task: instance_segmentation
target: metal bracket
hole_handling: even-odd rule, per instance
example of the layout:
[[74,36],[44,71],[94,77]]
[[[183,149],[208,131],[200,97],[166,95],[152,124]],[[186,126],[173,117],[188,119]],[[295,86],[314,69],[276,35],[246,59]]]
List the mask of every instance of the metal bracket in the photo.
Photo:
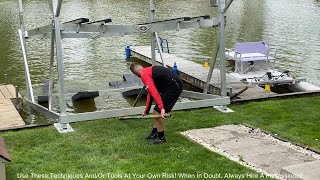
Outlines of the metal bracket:
[[214,106],[212,107],[223,113],[230,113],[234,112],[234,111],[226,106]]
[[74,130],[70,125],[68,122],[67,124],[61,123],[54,123],[55,128],[57,129],[59,133],[67,133],[74,132]]

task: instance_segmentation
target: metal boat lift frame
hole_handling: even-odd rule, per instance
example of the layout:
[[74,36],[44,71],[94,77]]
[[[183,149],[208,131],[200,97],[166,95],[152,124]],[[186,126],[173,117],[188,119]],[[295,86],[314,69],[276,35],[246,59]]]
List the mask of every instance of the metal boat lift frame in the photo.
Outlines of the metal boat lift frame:
[[[179,110],[206,107],[219,106],[225,107],[230,104],[230,99],[227,95],[226,91],[225,46],[224,27],[225,29],[225,17],[224,13],[233,0],[230,0],[227,4],[226,0],[211,0],[212,6],[218,4],[219,14],[219,18],[212,18],[207,16],[203,16],[191,18],[182,18],[160,21],[155,21],[156,11],[153,4],[153,0],[149,0],[150,15],[148,23],[137,25],[110,25],[111,19],[107,19],[90,23],[87,18],[82,18],[64,23],[60,22],[60,13],[62,4],[62,0],[50,0],[49,4],[52,14],[52,22],[48,25],[26,31],[23,16],[23,7],[22,0],[19,0],[19,11],[20,27],[18,31],[23,55],[27,98],[26,100],[32,108],[38,111],[46,116],[57,120],[56,127],[60,133],[73,131],[69,123],[74,122],[97,119],[140,114],[144,110],[145,106],[139,107],[126,108],[103,111],[74,114],[70,114],[66,112],[65,84],[64,83],[64,66],[62,56],[62,51],[61,42],[63,38],[89,38],[93,39],[103,37],[107,37],[146,33],[151,33],[152,65],[156,64],[155,54],[157,45],[160,49],[157,32],[194,28],[219,27],[219,44],[213,59],[216,59],[219,50],[220,57],[221,87],[221,96],[207,94],[207,88],[205,88],[204,93],[200,93],[188,91],[183,91],[182,96],[198,99],[194,101],[177,103],[172,110]],[[51,38],[50,70],[49,79],[49,97],[48,108],[41,106],[35,102],[34,96],[27,58],[26,39],[31,38]],[[60,113],[52,111],[53,78],[54,76],[53,69],[55,59],[57,63]],[[207,85],[209,84],[212,74],[214,63],[210,69],[207,81]]]

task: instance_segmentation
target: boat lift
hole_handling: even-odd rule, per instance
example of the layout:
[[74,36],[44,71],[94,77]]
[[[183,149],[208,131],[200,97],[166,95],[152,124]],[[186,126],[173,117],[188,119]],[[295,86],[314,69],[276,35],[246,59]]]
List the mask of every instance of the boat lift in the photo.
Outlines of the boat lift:
[[[64,38],[86,38],[93,39],[105,37],[121,36],[125,35],[149,33],[151,34],[152,65],[156,65],[156,45],[158,47],[161,58],[161,49],[157,32],[170,31],[174,31],[182,29],[215,27],[219,29],[219,42],[210,69],[207,80],[207,85],[203,93],[199,93],[190,91],[183,91],[181,96],[190,98],[199,99],[194,101],[176,103],[174,110],[179,110],[206,107],[219,106],[226,110],[226,106],[230,104],[230,99],[227,95],[226,88],[226,73],[225,50],[225,13],[233,0],[210,0],[212,7],[218,7],[219,17],[202,16],[196,17],[185,17],[160,21],[156,21],[156,10],[153,3],[153,0],[149,0],[149,6],[150,12],[149,23],[133,25],[111,25],[112,19],[107,19],[91,22],[86,18],[82,18],[62,23],[60,20],[60,12],[62,5],[62,0],[50,0],[49,4],[52,14],[52,21],[47,25],[30,30],[26,30],[24,25],[22,0],[19,0],[19,17],[20,21],[19,36],[22,49],[26,84],[26,100],[32,108],[50,118],[56,119],[58,123],[55,123],[55,126],[60,133],[70,132],[74,131],[68,123],[89,120],[134,115],[139,114],[144,110],[145,106],[92,112],[73,114],[66,112],[65,84],[64,79],[64,66],[62,56],[61,40]],[[47,108],[35,102],[31,79],[29,69],[27,55],[27,46],[26,39],[51,38],[51,44],[49,86],[49,100]],[[207,94],[207,88],[211,79],[213,68],[218,53],[220,56],[221,96]],[[56,112],[52,110],[53,79],[54,78],[53,69],[54,60],[57,62],[59,97],[59,102],[60,112]],[[164,62],[162,58],[162,66],[166,66]]]

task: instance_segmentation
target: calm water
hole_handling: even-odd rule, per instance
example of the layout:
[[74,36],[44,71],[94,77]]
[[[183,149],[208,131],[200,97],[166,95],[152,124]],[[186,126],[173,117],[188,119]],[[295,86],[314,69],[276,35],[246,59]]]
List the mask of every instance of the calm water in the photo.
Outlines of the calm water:
[[[320,86],[320,65],[319,61],[320,55],[320,2],[316,0],[302,0],[298,1],[286,0],[235,0],[227,14],[227,34],[226,44],[229,49],[236,42],[268,40],[277,52],[278,60],[277,67],[280,71],[288,69],[294,72],[297,77],[306,78],[308,82]],[[80,90],[103,90],[95,101],[96,108],[89,110],[101,110],[131,106],[118,91],[109,91],[108,82],[121,79],[123,73],[129,73],[128,64],[125,60],[124,49],[125,45],[149,45],[149,35],[132,35],[112,38],[104,38],[95,40],[85,39],[63,39],[63,56],[65,68],[65,77],[67,92],[67,99],[71,98],[73,92]],[[148,18],[148,9],[147,0],[66,0],[63,5],[61,16],[62,22],[82,17],[88,18],[92,21],[112,17],[113,24],[132,24],[146,22]],[[0,50],[0,84],[5,80],[3,74],[8,74],[10,83],[20,86],[24,90],[24,82],[22,56],[17,34],[18,24],[18,6],[16,0],[0,0],[0,35],[1,39]],[[170,41],[171,52],[192,61],[202,62],[209,60],[216,43],[216,29],[192,29],[160,33],[159,34]],[[209,6],[209,0],[156,0],[155,4],[158,11],[157,19],[175,18],[184,16],[217,15],[217,10]],[[42,81],[49,78],[49,66],[50,40],[28,40],[28,54],[32,80],[36,94],[41,95]],[[50,20],[50,11],[46,1],[29,0],[24,2],[25,22],[27,29],[49,24]],[[23,115],[27,122],[40,121],[45,120],[24,110]],[[67,103],[69,112],[80,111],[87,108],[80,105],[74,105],[69,99]]]

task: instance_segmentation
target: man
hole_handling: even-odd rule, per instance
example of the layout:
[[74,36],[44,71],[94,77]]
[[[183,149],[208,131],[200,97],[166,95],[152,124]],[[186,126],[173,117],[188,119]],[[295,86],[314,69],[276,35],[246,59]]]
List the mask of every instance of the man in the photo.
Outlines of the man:
[[153,114],[157,115],[161,114],[161,118],[156,118],[153,128],[151,132],[145,139],[148,140],[155,140],[151,143],[156,144],[166,143],[164,132],[165,114],[170,112],[178,99],[182,91],[182,83],[178,76],[167,68],[160,66],[152,66],[144,68],[140,65],[135,63],[131,63],[130,69],[136,76],[140,77],[143,83],[146,87],[148,92],[146,107],[142,115],[144,116],[148,114],[150,110],[152,104],[153,98],[156,103]]

